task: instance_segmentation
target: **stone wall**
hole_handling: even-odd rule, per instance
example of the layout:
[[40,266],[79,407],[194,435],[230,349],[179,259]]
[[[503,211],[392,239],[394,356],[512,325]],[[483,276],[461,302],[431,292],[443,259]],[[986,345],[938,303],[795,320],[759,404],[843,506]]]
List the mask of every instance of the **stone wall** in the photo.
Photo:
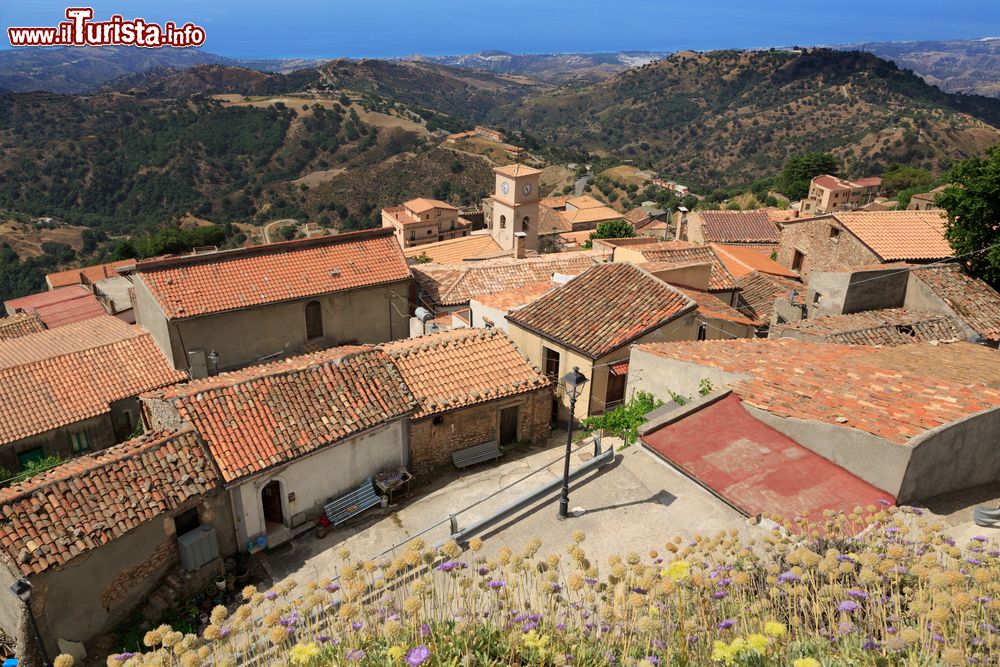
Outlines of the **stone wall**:
[[154,549],[148,559],[134,567],[122,570],[112,581],[101,595],[101,603],[103,607],[109,608],[123,600],[137,586],[163,572],[166,568],[179,562],[179,548],[176,540],[167,540]]
[[[793,268],[794,255],[796,250],[804,254],[805,258],[800,271],[803,279],[812,271],[826,271],[844,267],[861,266],[882,263],[878,256],[840,225],[833,216],[823,216],[799,222],[786,223],[783,227],[779,246],[777,252],[777,261],[787,267]],[[831,226],[840,232],[835,238],[831,238]]]
[[451,456],[457,450],[499,439],[499,415],[501,409],[515,406],[519,406],[518,441],[536,443],[547,439],[550,429],[551,404],[552,396],[549,387],[522,395],[498,400],[412,421],[410,425],[410,468],[416,474],[425,473],[433,468],[452,464]]

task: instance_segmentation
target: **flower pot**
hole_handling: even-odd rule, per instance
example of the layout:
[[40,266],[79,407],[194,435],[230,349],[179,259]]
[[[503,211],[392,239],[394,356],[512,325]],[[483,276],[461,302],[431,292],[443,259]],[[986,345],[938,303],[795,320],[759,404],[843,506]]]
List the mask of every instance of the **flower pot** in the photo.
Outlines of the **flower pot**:
[[226,591],[226,577],[221,575],[215,578],[215,582],[216,588],[220,591]]

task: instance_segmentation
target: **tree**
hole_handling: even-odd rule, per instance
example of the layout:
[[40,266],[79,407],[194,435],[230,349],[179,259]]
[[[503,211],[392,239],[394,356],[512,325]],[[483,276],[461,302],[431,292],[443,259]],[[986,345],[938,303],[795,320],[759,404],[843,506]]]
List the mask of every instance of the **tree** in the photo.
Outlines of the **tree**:
[[915,189],[919,192],[928,190],[934,184],[934,178],[932,173],[924,169],[909,165],[896,164],[882,174],[882,186],[885,190],[896,193],[906,190]]
[[619,218],[601,222],[593,233],[590,234],[590,239],[627,238],[635,237],[636,233],[633,225],[624,219]]
[[936,198],[936,205],[947,211],[946,237],[957,255],[962,256],[973,274],[996,286],[1000,284],[1000,179],[1000,143],[991,148],[986,157],[974,157],[958,163],[947,176],[948,187]]
[[823,174],[836,175],[839,169],[839,164],[836,158],[828,153],[813,152],[809,154],[794,156],[785,161],[781,173],[776,182],[776,186],[779,191],[793,200],[804,198],[808,193],[810,182],[816,176]]

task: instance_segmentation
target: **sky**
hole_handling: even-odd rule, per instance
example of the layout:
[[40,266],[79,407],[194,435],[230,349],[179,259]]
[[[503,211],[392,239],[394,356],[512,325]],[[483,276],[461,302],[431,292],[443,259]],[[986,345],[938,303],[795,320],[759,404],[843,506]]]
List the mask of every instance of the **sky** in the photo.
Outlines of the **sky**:
[[314,58],[460,54],[492,49],[520,53],[606,52],[624,50],[666,51],[981,37],[1000,35],[1000,3],[993,0],[825,0],[495,0],[205,0],[63,0],[0,0],[1,48],[9,48],[6,27],[57,25],[68,6],[93,6],[97,21],[118,13],[129,19],[138,17],[159,23],[171,20],[179,24],[190,21],[206,29],[205,51],[236,58],[297,57]]

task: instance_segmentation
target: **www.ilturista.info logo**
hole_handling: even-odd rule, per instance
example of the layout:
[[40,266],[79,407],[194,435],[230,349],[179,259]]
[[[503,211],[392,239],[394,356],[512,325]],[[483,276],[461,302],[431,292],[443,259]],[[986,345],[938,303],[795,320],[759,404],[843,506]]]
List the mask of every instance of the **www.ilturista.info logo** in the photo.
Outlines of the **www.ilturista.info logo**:
[[56,27],[11,27],[6,30],[12,47],[31,46],[134,46],[147,48],[174,47],[197,47],[204,44],[206,36],[204,29],[189,22],[179,27],[175,22],[167,22],[163,25],[147,22],[141,18],[126,20],[120,15],[114,15],[107,21],[93,22],[94,10],[88,7],[72,7],[65,10],[66,21],[61,21]]

